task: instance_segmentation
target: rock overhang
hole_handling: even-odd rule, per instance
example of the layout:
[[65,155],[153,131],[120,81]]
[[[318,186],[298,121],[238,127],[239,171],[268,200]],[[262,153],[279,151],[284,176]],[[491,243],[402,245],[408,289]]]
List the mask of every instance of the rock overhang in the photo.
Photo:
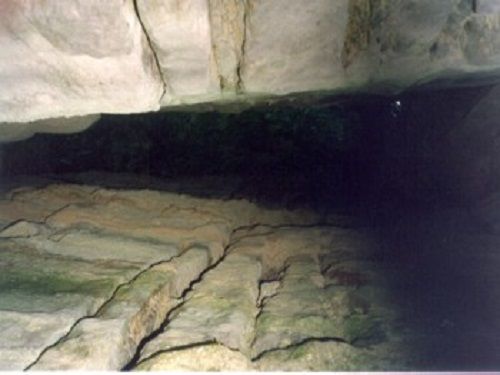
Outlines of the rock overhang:
[[[4,21],[0,27],[0,42],[3,48],[0,57],[0,81],[4,89],[0,94],[0,121],[5,133],[18,133],[14,138],[25,137],[37,131],[36,121],[58,118],[59,128],[70,132],[71,126],[64,127],[64,118],[102,113],[133,113],[177,109],[183,110],[208,109],[236,111],[240,108],[287,99],[310,101],[318,97],[363,93],[392,94],[417,87],[430,86],[439,87],[497,81],[500,76],[500,0],[449,0],[437,2],[429,0],[340,0],[243,0],[217,1],[213,0],[159,1],[130,0],[101,2],[76,0],[60,3],[6,0],[1,5]],[[10,134],[4,140],[14,139]]]

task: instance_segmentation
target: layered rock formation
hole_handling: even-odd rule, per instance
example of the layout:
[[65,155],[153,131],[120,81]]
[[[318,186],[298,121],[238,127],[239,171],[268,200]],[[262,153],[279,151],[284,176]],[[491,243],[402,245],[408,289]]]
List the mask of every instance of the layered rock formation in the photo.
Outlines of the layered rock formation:
[[[460,368],[487,368],[498,365],[498,341],[496,333],[500,324],[495,303],[498,299],[498,236],[486,235],[458,229],[457,214],[452,212],[451,231],[432,219],[390,225],[382,240],[367,228],[339,216],[320,217],[308,211],[269,210],[243,200],[199,198],[151,190],[116,190],[84,185],[52,184],[37,188],[23,186],[2,194],[0,204],[0,324],[3,339],[0,345],[0,369],[5,370],[233,370],[388,370]],[[392,251],[387,246],[389,237],[397,238]]]
[[80,116],[99,113],[123,113],[142,112],[192,103],[249,102],[293,93],[378,91],[383,92],[407,88],[417,83],[438,79],[440,85],[456,84],[466,79],[496,79],[500,63],[500,42],[497,36],[500,26],[499,4],[497,0],[449,0],[436,2],[431,0],[344,0],[340,1],[320,0],[223,0],[151,1],[135,0],[102,2],[73,0],[61,3],[7,0],[0,5],[1,22],[0,29],[0,82],[3,88],[0,98],[0,120],[3,128],[17,126],[11,123],[27,122],[50,118]]
[[[221,352],[229,361],[212,365],[221,369],[278,368],[283,365],[274,356],[307,342],[323,344],[341,358],[357,357],[352,366],[376,368],[387,360],[393,366],[406,366],[407,358],[395,346],[399,339],[392,327],[391,306],[381,296],[381,279],[367,258],[373,249],[366,234],[328,224],[314,225],[320,219],[310,212],[265,210],[247,202],[190,198],[186,196],[152,191],[122,191],[75,185],[52,185],[39,189],[16,189],[2,197],[0,243],[0,321],[4,339],[0,345],[0,369],[67,370],[118,370],[124,367],[144,369],[201,368],[195,358]],[[343,367],[324,356],[320,347],[311,351],[323,359],[315,364],[306,358],[289,366],[296,369],[334,369]],[[183,355],[191,361],[182,365]],[[170,358],[172,351],[182,355]],[[365,348],[370,339],[372,348]]]

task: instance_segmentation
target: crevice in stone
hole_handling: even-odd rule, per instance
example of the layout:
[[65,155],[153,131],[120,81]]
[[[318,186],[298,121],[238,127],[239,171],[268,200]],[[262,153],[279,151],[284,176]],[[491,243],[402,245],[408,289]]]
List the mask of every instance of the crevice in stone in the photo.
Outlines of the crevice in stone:
[[175,352],[209,345],[215,344],[219,343],[214,339],[188,344],[178,346],[163,350],[158,351],[143,359],[139,361],[130,367],[124,367],[121,371],[126,371],[130,370],[134,367],[138,366],[143,363],[152,359],[160,355],[172,352]]
[[136,15],[147,42],[153,56],[154,61],[160,78],[162,82],[162,91],[161,95],[159,99],[159,104],[160,104],[167,91],[167,83],[162,71],[160,61],[155,49],[154,44],[151,39],[146,27],[141,17],[139,7],[137,1],[139,0],[132,0],[134,9]]
[[[161,326],[142,339],[137,347],[134,355],[129,362],[122,370],[129,370],[135,367],[139,363],[149,358],[144,359],[139,362],[140,358],[140,354],[146,343],[152,340],[165,330],[177,310],[189,299],[188,294],[193,290],[194,286],[203,281],[204,276],[210,271],[218,266],[226,257],[230,253],[230,249],[246,238],[258,235],[264,235],[267,233],[260,233],[256,234],[248,234],[229,242],[225,247],[222,255],[217,261],[206,268],[201,272],[198,278],[191,281],[188,287],[184,289],[179,299],[179,303],[169,310]],[[97,309],[95,313],[81,317],[75,321],[66,333],[55,342],[43,349],[34,361],[24,369],[29,370],[36,365],[46,352],[55,347],[66,340],[73,330],[81,321],[98,317],[101,312],[113,301],[119,291],[123,288],[130,285],[142,275],[158,265],[170,262],[174,259],[179,257],[188,250],[185,249],[176,255],[166,260],[162,260],[154,263],[139,272],[128,281],[117,286],[109,298]],[[268,224],[257,223],[249,225],[243,225],[236,228],[231,231],[230,238],[234,236],[237,232],[245,230],[251,230],[261,227],[274,229],[287,228],[310,228],[326,225],[316,224],[303,225],[293,224],[286,224],[274,225]],[[68,204],[49,214],[44,221],[71,205],[72,204]],[[256,322],[262,310],[261,307],[256,317]],[[280,273],[286,272],[286,267]],[[279,349],[270,349],[273,350],[281,350]],[[214,343],[213,339],[210,343]]]
[[[257,314],[256,319],[260,316],[265,305],[265,302],[278,294],[279,290],[282,286],[282,282],[285,275],[290,265],[285,265],[278,273],[278,277],[271,279],[263,279],[259,281],[259,294],[257,298],[257,302],[256,305],[259,309],[259,313]],[[262,288],[263,284],[272,282],[279,282],[279,286],[272,295],[262,297]]]
[[[226,257],[228,254],[230,248],[236,244],[230,241],[228,245],[225,246],[222,256],[217,261],[206,268],[200,274],[197,279],[192,280],[187,288],[184,289],[179,299],[181,302],[168,311],[164,320],[158,328],[142,339],[137,347],[135,352],[129,363],[122,368],[122,371],[128,371],[135,367],[140,363],[150,358],[151,356],[140,361],[140,356],[143,349],[146,344],[151,341],[163,332],[170,322],[175,312],[184,305],[185,302],[189,299],[188,294],[193,290],[194,286],[202,281],[206,273],[217,267]],[[238,230],[244,227],[238,227],[231,232],[231,236]]]
[[251,231],[256,229],[260,227],[263,228],[268,228],[271,230],[266,232],[261,232],[248,234],[234,240],[230,245],[233,246],[246,239],[253,237],[258,237],[270,235],[274,233],[274,230],[280,229],[293,228],[301,228],[305,229],[320,228],[343,228],[337,224],[328,224],[317,222],[319,223],[307,224],[276,224],[276,225],[261,223],[256,223],[249,225],[245,225],[238,227],[232,232],[233,234],[239,231]]
[[247,22],[249,7],[248,0],[242,0],[243,11],[242,24],[242,40],[240,48],[240,53],[238,63],[236,67],[237,82],[236,83],[236,94],[243,94],[244,88],[242,77],[243,62],[245,57],[247,37]]
[[273,229],[292,228],[304,228],[325,227],[335,227],[336,225],[323,224],[319,223],[307,224],[293,224],[289,223],[275,224],[260,223],[259,222],[251,224],[239,226],[233,230],[233,234],[239,231],[250,231],[261,227]]
[[90,315],[86,315],[79,318],[72,324],[68,331],[53,343],[43,349],[39,354],[36,359],[29,364],[23,371],[27,371],[37,364],[46,352],[55,347],[66,340],[69,336],[73,330],[81,321],[98,317],[103,310],[113,301],[117,294],[121,289],[130,285],[135,281],[142,275],[150,270],[156,266],[169,262],[183,254],[181,251],[179,254],[170,258],[166,260],[162,260],[151,264],[133,276],[131,279],[124,283],[119,284],[113,291],[110,297],[104,301],[98,309],[94,313]]
[[54,216],[73,205],[73,203],[69,203],[71,204],[67,204],[53,211],[44,217],[41,222],[43,224],[47,224],[47,221]]
[[350,345],[347,341],[342,338],[338,337],[310,337],[286,346],[268,349],[251,358],[251,361],[254,362],[258,361],[266,355],[273,352],[279,351],[283,351],[299,347],[305,344],[313,342],[318,342],[322,343],[326,342],[335,342],[343,344]]
[[[163,332],[171,321],[174,315],[189,299],[188,295],[196,285],[203,281],[204,277],[207,273],[215,268],[222,262],[223,262],[229,253],[231,248],[235,246],[240,241],[248,236],[244,236],[234,241],[230,241],[224,248],[223,255],[214,263],[201,272],[198,278],[191,281],[188,287],[184,289],[179,299],[180,303],[173,307],[167,314],[161,325],[154,331],[142,339],[137,347],[136,351],[128,364],[123,367],[121,371],[128,371],[134,368],[139,364],[161,353],[170,351],[176,348],[167,349],[167,350],[154,353],[150,356],[141,360],[140,355],[145,345],[149,342],[153,340]],[[248,227],[252,227],[252,225],[248,226],[240,226],[232,230],[230,238],[238,231],[244,230]],[[210,340],[204,343],[216,343],[216,340]],[[198,346],[203,344],[188,344],[194,346]]]
[[214,29],[213,14],[212,5],[210,0],[206,0],[208,1],[208,14],[210,29],[210,41],[212,56],[212,62],[215,69],[215,73],[217,77],[219,89],[221,93],[224,92],[225,88],[224,79],[220,71],[218,57],[217,46],[214,40],[215,39],[214,34],[213,27]]
[[[224,344],[216,339],[209,339],[207,340],[201,341],[183,345],[176,346],[168,349],[160,350],[141,360],[133,367],[138,366],[152,359],[161,355],[174,352],[178,352],[195,348],[213,345],[219,345],[233,352],[244,354],[240,350],[230,347]],[[125,368],[121,371],[127,371],[132,370],[132,368],[126,369]]]
[[0,230],[0,238],[11,239],[27,239],[35,237],[39,235],[39,233],[33,234],[23,234],[8,236],[3,235],[3,233],[14,227],[19,224],[24,223],[36,225],[45,225],[42,223],[34,221],[26,220],[22,218],[11,222],[2,228]]
[[[279,272],[277,278],[271,279],[265,279],[259,281],[259,292],[256,301],[257,313],[254,319],[254,336],[250,345],[250,347],[253,347],[257,339],[257,325],[259,317],[262,315],[267,300],[268,301],[279,293],[279,290],[282,286],[282,281],[285,275],[289,265],[285,265]],[[261,298],[262,294],[262,285],[268,282],[272,282],[277,280],[280,284],[275,293],[267,297]]]
[[[343,226],[337,223],[333,224],[322,222],[315,222],[317,223],[305,224],[299,224],[287,223],[277,224],[257,223],[253,223],[255,224],[241,226],[235,229],[234,232],[245,230],[250,231],[259,228],[259,227],[273,229],[297,228],[309,229],[314,228],[343,228]],[[346,227],[350,226],[345,226]]]
[[164,320],[160,326],[155,330],[148,335],[143,338],[139,343],[134,354],[130,360],[120,371],[129,371],[134,368],[139,364],[155,356],[158,353],[154,353],[150,356],[142,360],[140,359],[141,353],[145,345],[152,340],[162,333],[171,320],[176,311],[182,307],[186,301],[183,297],[181,297],[178,304],[168,311],[166,316]]

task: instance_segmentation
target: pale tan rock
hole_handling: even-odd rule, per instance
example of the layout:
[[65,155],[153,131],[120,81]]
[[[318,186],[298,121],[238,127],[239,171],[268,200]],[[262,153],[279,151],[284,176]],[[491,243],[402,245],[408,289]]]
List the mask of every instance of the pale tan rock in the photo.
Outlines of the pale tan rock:
[[[3,334],[0,346],[0,369],[67,370],[119,370],[128,364],[135,369],[228,369],[232,370],[265,369],[362,369],[404,363],[398,350],[402,333],[392,326],[397,314],[382,286],[380,274],[387,271],[375,268],[372,261],[373,245],[370,235],[361,229],[344,229],[329,225],[315,226],[319,216],[307,211],[268,210],[243,200],[200,199],[183,195],[146,190],[132,191],[106,189],[87,186],[53,184],[45,187],[23,187],[3,195],[4,208],[18,210],[10,214],[0,211],[7,226],[0,241],[0,328]],[[148,339],[139,353],[139,343]],[[39,217],[30,222],[26,216]]]
[[140,17],[146,29],[160,65],[162,76],[166,86],[166,92],[161,101],[161,105],[167,105],[185,97],[197,97],[205,98],[219,93],[219,86],[212,62],[212,44],[210,30],[209,10],[207,0],[188,0],[184,1],[170,0],[154,0],[152,1],[138,1],[137,5]]
[[22,220],[21,220],[8,227],[4,229],[0,232],[0,238],[28,238],[36,235],[40,233],[40,229],[38,225]]
[[234,254],[230,254],[214,269],[209,271],[203,278],[203,282],[196,286],[190,294],[186,303],[180,307],[164,331],[144,347],[141,353],[141,360],[144,360],[159,352],[214,340],[232,349],[248,353],[253,336],[254,321],[257,313],[258,283],[261,273],[260,263],[251,257]]
[[141,364],[136,370],[141,371],[236,371],[251,371],[255,369],[250,360],[240,353],[227,348],[221,345],[213,344],[209,344],[172,352],[163,353]]
[[[77,0],[67,3],[31,0],[27,1],[5,0],[0,6],[0,40],[2,48],[0,55],[0,82],[3,88],[0,97],[0,135],[5,141],[19,139],[38,131],[82,130],[84,126],[62,118],[103,113],[122,113],[143,112],[192,104],[205,105],[250,104],[293,93],[306,95],[365,92],[397,92],[417,84],[432,82],[441,87],[469,82],[498,81],[500,65],[500,13],[497,1],[425,0],[254,0],[118,1]],[[32,121],[50,119],[42,125]]]
[[[246,38],[241,70],[243,85],[246,91],[271,94],[282,94],[314,90],[341,88],[348,85],[345,72],[341,62],[341,56],[347,19],[347,9],[348,1],[312,0],[255,0],[249,2],[246,18]],[[368,78],[361,75],[359,79]]]
[[[130,284],[120,289],[111,301],[100,310],[98,315],[87,318],[77,324],[63,343],[46,352],[32,368],[36,370],[118,370],[125,366],[132,357],[140,341],[160,326],[169,311],[181,302],[175,289],[187,289],[190,283],[198,277],[209,265],[210,261],[207,250],[194,248],[170,263],[160,264],[143,273]],[[189,267],[178,267],[184,263],[188,263]],[[175,294],[171,295],[172,290]]]
[[209,0],[210,27],[213,51],[219,82],[220,90],[224,93],[242,93],[243,91],[241,74],[244,50],[246,41],[246,20],[249,10],[250,2],[246,0],[227,0],[221,1],[213,0]]
[[24,239],[1,239],[0,244],[0,326],[4,327],[4,338],[0,347],[0,367],[21,370],[32,363],[45,348],[55,343],[68,332],[74,323],[82,317],[95,313],[106,300],[111,297],[116,287],[131,278],[140,271],[136,265],[122,261],[115,261],[104,263],[94,263],[75,258],[49,254],[34,249],[23,244]]
[[0,6],[0,37],[2,48],[0,55],[0,79],[3,89],[0,95],[1,122],[26,122],[49,118],[79,116],[104,112],[127,113],[158,109],[163,87],[153,56],[136,15],[132,1],[111,0],[104,3],[96,0],[63,2],[5,0]]

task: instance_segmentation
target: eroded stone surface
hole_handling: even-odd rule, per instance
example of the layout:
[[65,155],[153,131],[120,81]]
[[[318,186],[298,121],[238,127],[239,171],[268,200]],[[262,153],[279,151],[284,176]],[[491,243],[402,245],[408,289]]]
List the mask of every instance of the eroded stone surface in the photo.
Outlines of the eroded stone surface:
[[[0,322],[9,338],[3,341],[0,350],[0,367],[19,370],[28,367],[35,369],[121,369],[132,357],[140,341],[160,326],[169,310],[181,302],[184,291],[211,265],[220,260],[231,240],[231,232],[241,226],[274,221],[310,222],[319,219],[313,215],[274,210],[263,210],[245,201],[216,201],[151,191],[115,191],[86,186],[53,184],[43,188],[18,188],[2,195],[0,215],[3,228],[0,232]],[[253,276],[255,286],[251,304],[255,308],[259,273]],[[253,267],[260,268],[257,261]]]
[[[169,310],[178,304],[179,291],[188,288],[190,282],[196,279],[209,265],[210,261],[207,249],[194,248],[189,250],[184,254],[171,262],[158,265],[143,273],[131,283],[120,289],[109,303],[102,308],[98,314],[77,324],[63,342],[47,352],[32,368],[36,370],[69,370],[73,369],[96,370],[107,370],[120,369],[125,366],[132,356],[140,341],[150,333],[159,327]],[[189,265],[189,267],[179,267],[179,263]]]
[[2,115],[1,122],[25,122],[48,118],[77,116],[105,112],[137,112],[158,109],[163,87],[152,55],[131,1],[76,1],[65,3],[8,0],[2,2],[0,9],[2,16],[0,31],[2,50],[0,57],[1,72],[0,79],[4,88],[0,96],[0,108]]
[[69,257],[54,255],[31,248],[13,239],[7,239],[0,242],[0,324],[9,328],[4,331],[5,335],[0,348],[1,366],[19,370],[24,368],[37,358],[43,349],[55,342],[68,331],[75,321],[83,316],[93,314],[105,300],[111,297],[115,288],[121,283],[125,282],[139,272],[139,266],[125,261],[118,262],[114,261],[104,263],[87,261],[77,257]]
[[138,366],[137,370],[142,371],[239,371],[256,370],[247,357],[237,351],[231,350],[224,346],[215,344],[208,344],[182,350],[163,353],[156,357],[154,361],[147,361]]
[[[0,349],[0,368],[16,370],[119,370],[125,367],[134,370],[345,370],[405,370],[428,366],[433,357],[429,352],[434,338],[449,344],[441,335],[450,330],[461,336],[463,328],[472,339],[496,343],[491,332],[476,332],[470,322],[463,322],[448,312],[430,311],[428,316],[413,318],[413,294],[408,295],[406,288],[426,281],[429,264],[380,261],[387,255],[371,233],[361,227],[341,228],[332,224],[315,224],[320,218],[313,213],[265,209],[245,201],[191,198],[185,195],[146,190],[115,190],[84,186],[55,184],[38,188],[19,188],[2,195],[0,214],[5,225],[0,232],[0,327],[3,333]],[[454,277],[464,285],[472,285],[471,276],[480,268],[482,277],[492,283],[497,281],[497,237],[468,234],[451,238],[460,273]],[[444,297],[424,286],[416,305],[429,303],[426,298]],[[400,265],[417,269],[413,274],[400,276]],[[483,251],[481,257],[471,251],[479,246]],[[428,328],[416,330],[415,322]],[[410,250],[397,256],[412,256]],[[480,306],[488,311],[497,311],[489,306]]]
[[207,274],[202,283],[194,288],[193,292],[188,297],[188,301],[173,316],[163,333],[146,345],[141,353],[141,358],[146,359],[158,352],[168,351],[180,347],[202,343],[214,340],[234,350],[248,353],[253,337],[255,317],[257,313],[258,283],[261,272],[260,264],[256,259],[232,253],[225,258],[223,262]]
[[[50,1],[2,1],[0,36],[3,51],[0,55],[0,82],[3,88],[0,98],[0,138],[11,140],[39,131],[77,130],[83,127],[63,118],[104,113],[130,113],[188,104],[241,102],[248,103],[294,93],[393,92],[436,79],[442,87],[466,80],[498,80],[500,67],[499,8],[496,0],[473,1],[465,0],[387,0],[255,0],[117,1],[76,1],[54,5]],[[51,118],[50,122],[13,125]]]

